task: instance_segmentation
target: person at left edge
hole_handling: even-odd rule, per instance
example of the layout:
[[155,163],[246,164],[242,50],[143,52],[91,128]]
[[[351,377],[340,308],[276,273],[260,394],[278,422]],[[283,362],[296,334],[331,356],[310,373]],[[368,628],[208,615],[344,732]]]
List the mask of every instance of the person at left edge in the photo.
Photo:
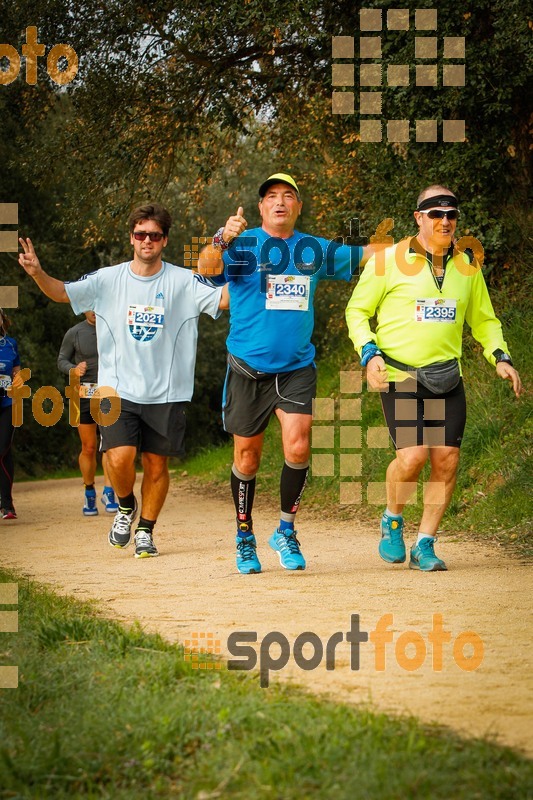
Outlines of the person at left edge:
[[182,454],[185,422],[185,403],[192,399],[199,313],[206,312],[216,319],[222,308],[228,308],[228,294],[225,288],[214,287],[200,276],[162,260],[162,252],[167,243],[171,220],[169,212],[160,204],[152,203],[133,209],[129,219],[130,242],[133,249],[133,258],[115,266],[102,268],[74,282],[64,282],[50,276],[42,269],[31,240],[19,239],[23,252],[19,254],[19,262],[46,295],[56,302],[70,302],[75,313],[93,309],[96,315],[99,364],[98,384],[115,390],[121,401],[120,417],[111,425],[102,427],[102,443],[112,484],[118,497],[119,507],[109,534],[109,544],[122,549],[130,544],[132,525],[137,516],[138,506],[134,493],[136,452],[141,451],[144,474],[142,480],[140,519],[135,532],[135,557],[142,558],[159,555],[153,540],[153,529],[167,494],[169,483],[168,456]]
[[12,386],[22,385],[22,381],[17,377],[20,370],[20,359],[16,340],[7,334],[12,322],[0,307],[0,499],[1,517],[6,520],[11,520],[17,517],[13,503],[12,490],[14,475],[14,461],[12,451],[14,428],[12,421],[12,400],[8,395],[8,389]]
[[274,173],[262,182],[258,189],[261,226],[245,232],[247,225],[242,206],[213,237],[213,243],[202,251],[198,264],[200,273],[228,282],[231,301],[228,347],[228,370],[224,390],[223,409],[224,427],[234,437],[234,458],[230,481],[237,522],[236,561],[238,571],[245,574],[261,573],[252,521],[252,509],[265,432],[271,415],[275,414],[280,422],[284,460],[280,478],[280,520],[269,541],[284,569],[303,570],[307,566],[294,528],[296,515],[309,470],[312,403],[316,390],[315,348],[312,342],[315,292],[319,282],[325,279],[349,281],[373,254],[373,247],[355,247],[300,232],[295,228],[303,207],[297,182],[288,173]]
[[[81,450],[79,456],[79,464],[84,486],[84,496],[85,500],[82,510],[83,516],[97,516],[96,492],[94,484],[97,464],[98,435],[99,429],[90,412],[90,398],[96,388],[98,379],[98,359],[96,329],[96,317],[94,311],[86,311],[84,320],[70,328],[64,336],[58,356],[57,365],[60,371],[68,376],[73,368],[80,381],[80,399],[77,429],[81,444]],[[104,505],[106,512],[115,514],[119,509],[107,470],[107,457],[104,452],[102,459],[105,483],[102,494],[101,501]]]

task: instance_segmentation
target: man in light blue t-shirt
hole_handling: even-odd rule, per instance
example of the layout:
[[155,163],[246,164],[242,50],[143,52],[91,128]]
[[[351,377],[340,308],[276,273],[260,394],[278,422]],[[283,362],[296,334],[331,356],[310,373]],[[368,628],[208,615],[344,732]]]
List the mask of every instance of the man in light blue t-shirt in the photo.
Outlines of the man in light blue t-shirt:
[[215,287],[200,276],[162,260],[162,252],[167,243],[172,218],[163,206],[155,203],[136,208],[129,217],[130,241],[134,251],[132,260],[85,275],[78,281],[65,283],[44,273],[30,239],[19,239],[24,252],[19,255],[20,264],[48,297],[57,302],[70,302],[76,314],[91,310],[95,311],[99,358],[98,384],[106,393],[120,397],[120,414],[114,423],[107,426],[100,420],[103,451],[107,453],[108,471],[120,505],[108,536],[112,547],[125,548],[130,542],[132,525],[137,516],[138,506],[134,493],[136,452],[141,451],[144,470],[140,519],[135,532],[135,557],[142,558],[159,555],[153,541],[153,529],[167,494],[169,484],[168,457],[182,454],[185,425],[185,403],[192,400],[199,314],[205,312],[216,318],[222,308],[228,308],[228,289]]
[[227,375],[224,389],[223,408],[224,428],[234,436],[234,461],[231,474],[231,486],[237,520],[237,568],[242,574],[260,573],[261,565],[257,556],[252,516],[256,477],[260,462],[265,430],[272,414],[276,414],[281,426],[284,461],[280,481],[280,523],[268,541],[286,570],[304,570],[306,563],[293,526],[308,473],[313,400],[316,388],[315,349],[311,339],[314,325],[314,297],[319,281],[326,279],[349,281],[371,255],[370,248],[355,247],[305,234],[295,229],[302,207],[298,186],[290,174],[275,173],[259,186],[260,227],[248,230],[242,206],[213,237],[213,245],[202,251],[198,269],[216,281],[227,281],[231,298]]

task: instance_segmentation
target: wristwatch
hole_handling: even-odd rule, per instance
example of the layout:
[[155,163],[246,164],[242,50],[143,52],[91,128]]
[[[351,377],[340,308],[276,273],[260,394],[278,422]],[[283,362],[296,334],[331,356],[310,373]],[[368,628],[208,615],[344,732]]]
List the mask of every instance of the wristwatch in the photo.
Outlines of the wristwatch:
[[514,366],[511,357],[503,351],[499,350],[493,353],[495,357],[496,364],[502,362],[507,363],[511,366]]

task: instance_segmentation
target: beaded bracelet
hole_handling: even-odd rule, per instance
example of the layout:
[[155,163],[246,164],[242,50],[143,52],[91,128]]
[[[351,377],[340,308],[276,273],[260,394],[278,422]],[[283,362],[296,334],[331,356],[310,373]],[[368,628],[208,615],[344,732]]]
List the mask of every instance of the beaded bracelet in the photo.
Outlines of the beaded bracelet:
[[232,242],[226,242],[223,238],[223,234],[224,228],[222,227],[217,230],[212,239],[212,246],[219,250],[223,251],[227,250],[230,246]]

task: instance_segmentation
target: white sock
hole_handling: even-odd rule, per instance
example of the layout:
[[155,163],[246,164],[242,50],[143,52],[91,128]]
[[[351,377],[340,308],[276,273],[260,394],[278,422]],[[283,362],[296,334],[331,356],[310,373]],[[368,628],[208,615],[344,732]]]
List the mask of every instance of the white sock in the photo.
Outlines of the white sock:
[[418,535],[416,543],[418,545],[422,539],[427,538],[434,540],[436,538],[432,535],[421,532],[419,532]]
[[397,514],[390,511],[387,507],[384,513],[386,517],[387,516],[393,518],[401,518],[402,516],[402,514],[401,513]]

